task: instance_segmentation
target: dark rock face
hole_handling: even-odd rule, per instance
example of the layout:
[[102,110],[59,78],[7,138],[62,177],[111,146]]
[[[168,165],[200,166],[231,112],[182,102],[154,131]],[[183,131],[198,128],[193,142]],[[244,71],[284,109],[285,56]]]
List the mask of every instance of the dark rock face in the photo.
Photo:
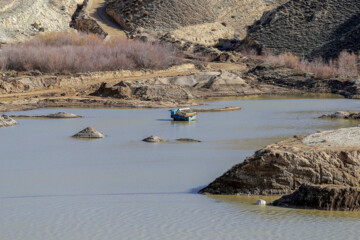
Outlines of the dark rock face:
[[250,70],[248,74],[253,75],[257,78],[260,83],[264,83],[288,88],[301,90],[306,92],[339,94],[347,98],[351,98],[356,99],[360,98],[360,83],[358,80],[348,79],[317,79],[314,75],[306,73],[301,73],[297,71],[291,69],[285,68],[276,68],[265,66],[260,65]]
[[298,190],[293,193],[289,195],[284,196],[277,200],[272,203],[272,205],[282,207],[300,208],[311,209],[331,210],[352,211],[356,211],[360,210],[360,188],[356,187],[345,187],[334,185],[316,185],[302,184]]
[[353,51],[357,52],[360,47],[360,38],[358,37],[360,21],[360,1],[356,0],[293,0],[286,3],[271,11],[264,13],[261,19],[249,28],[248,37],[256,42],[264,48],[271,49],[276,53],[290,52],[300,56],[305,56],[312,57],[316,56],[331,57],[336,57],[339,52],[343,50]]
[[84,0],[83,4],[78,6],[78,8],[72,18],[72,23],[71,21],[70,26],[82,32],[95,34],[99,36],[104,39],[108,35],[102,27],[97,23],[95,19],[91,18],[87,12],[88,4],[89,0]]
[[222,176],[218,178],[199,192],[205,194],[228,194],[226,195],[239,194],[268,195],[280,195],[292,193],[303,183],[320,184],[331,184],[340,185],[346,187],[356,187],[360,186],[360,152],[359,148],[345,148],[323,147],[310,146],[306,145],[296,138],[291,138],[275,144],[270,145],[258,151],[252,156],[247,158],[244,162],[234,166]]
[[216,8],[213,5],[212,1],[206,0],[195,0],[191,1],[187,0],[169,0],[165,1],[159,0],[133,1],[135,0],[109,0],[106,5],[106,12],[125,29],[132,30],[141,27],[158,31],[167,31],[184,26],[192,25],[201,23],[212,22],[217,18]]

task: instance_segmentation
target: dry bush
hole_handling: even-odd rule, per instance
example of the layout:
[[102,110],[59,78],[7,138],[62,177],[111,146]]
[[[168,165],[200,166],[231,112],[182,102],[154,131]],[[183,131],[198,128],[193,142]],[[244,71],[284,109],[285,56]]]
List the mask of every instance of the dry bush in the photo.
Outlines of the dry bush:
[[250,49],[242,51],[242,54],[249,57],[253,59],[262,59],[265,63],[275,67],[285,67],[302,71],[303,72],[313,73],[317,78],[322,79],[326,79],[333,78],[339,76],[352,77],[359,76],[358,66],[358,62],[359,58],[356,54],[345,51],[341,52],[338,59],[334,59],[327,62],[320,58],[317,58],[311,61],[305,60],[301,60],[296,56],[290,53],[286,53],[278,55],[276,55],[269,51],[264,52],[264,54],[260,55],[256,54],[255,50]]
[[358,68],[358,56],[355,54],[344,51],[340,53],[338,60],[338,65],[339,73],[342,75],[352,77],[357,76],[359,75]]
[[119,38],[106,42],[93,35],[78,34],[73,32],[62,32],[60,33],[51,33],[38,36],[27,42],[16,44],[12,44],[5,46],[0,54],[0,68],[6,70],[27,71],[38,70],[42,72],[77,72],[100,71],[108,71],[125,69],[129,70],[146,68],[147,69],[163,69],[167,68],[171,65],[180,63],[173,50],[168,47],[158,44],[147,43]]

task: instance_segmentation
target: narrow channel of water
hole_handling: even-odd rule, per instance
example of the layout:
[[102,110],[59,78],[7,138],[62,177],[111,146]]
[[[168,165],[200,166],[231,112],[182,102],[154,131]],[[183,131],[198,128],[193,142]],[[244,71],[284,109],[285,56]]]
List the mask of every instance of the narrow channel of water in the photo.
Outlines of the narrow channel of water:
[[[318,119],[320,115],[338,110],[359,110],[359,100],[331,99],[253,99],[206,102],[206,107],[241,106],[243,111],[224,113],[201,113],[195,123],[176,123],[169,121],[168,109],[144,110],[106,109],[45,109],[16,113],[36,115],[65,111],[86,116],[82,119],[56,120],[32,119],[18,119],[19,126],[0,129],[0,239],[46,240],[53,239],[75,240],[84,239],[225,239],[358,239],[360,232],[360,213],[309,211],[255,206],[256,197],[201,196],[195,193],[197,189],[209,183],[232,166],[265,145],[298,134],[304,134],[321,130],[355,126],[360,122],[339,120],[333,121]],[[69,136],[90,125],[108,136],[104,139],[88,141],[73,139]],[[174,143],[152,144],[141,142],[142,139],[153,134],[171,140],[178,138],[197,138],[203,143]]]

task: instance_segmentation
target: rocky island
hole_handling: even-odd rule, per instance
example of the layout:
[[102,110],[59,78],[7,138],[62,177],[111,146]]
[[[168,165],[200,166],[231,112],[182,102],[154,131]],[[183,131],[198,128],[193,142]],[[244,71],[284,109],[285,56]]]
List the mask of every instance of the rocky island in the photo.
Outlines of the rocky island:
[[360,142],[358,137],[360,133],[360,127],[347,128],[311,134],[304,138],[295,137],[273,144],[267,146],[246,159],[241,163],[232,167],[231,169],[200,191],[200,193],[207,194],[231,194],[272,195],[281,195],[293,193],[304,183],[313,184],[330,184],[342,187],[359,187],[360,167]]

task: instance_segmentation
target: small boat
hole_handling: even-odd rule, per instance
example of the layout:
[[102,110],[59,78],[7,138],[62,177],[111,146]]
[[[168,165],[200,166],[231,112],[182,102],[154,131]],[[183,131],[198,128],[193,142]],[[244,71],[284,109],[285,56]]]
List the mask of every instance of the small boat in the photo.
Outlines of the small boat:
[[195,121],[196,119],[197,113],[193,111],[189,108],[181,108],[179,109],[175,109],[171,111],[171,119],[172,117],[174,121]]

